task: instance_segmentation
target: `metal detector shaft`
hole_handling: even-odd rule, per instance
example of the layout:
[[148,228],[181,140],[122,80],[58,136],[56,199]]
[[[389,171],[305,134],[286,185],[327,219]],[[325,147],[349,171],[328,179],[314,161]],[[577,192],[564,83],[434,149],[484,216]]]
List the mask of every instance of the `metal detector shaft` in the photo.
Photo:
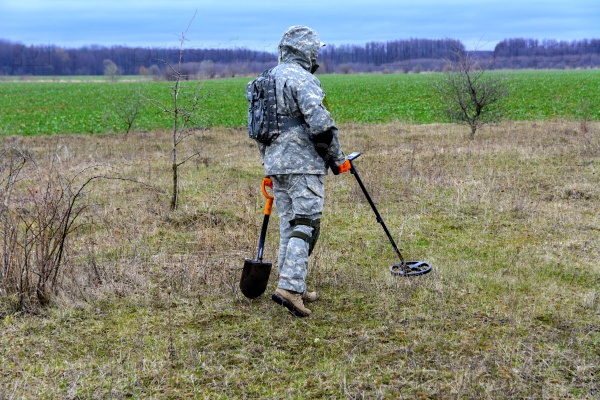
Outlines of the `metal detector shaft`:
[[377,222],[380,223],[384,230],[395,251],[400,259],[403,268],[405,266],[405,262],[403,257],[391,235],[376,207],[367,190],[359,176],[358,172],[354,166],[352,161],[360,156],[360,152],[354,152],[347,156],[347,157],[350,162],[351,167],[350,171],[355,177],[360,187],[368,201],[375,214]]

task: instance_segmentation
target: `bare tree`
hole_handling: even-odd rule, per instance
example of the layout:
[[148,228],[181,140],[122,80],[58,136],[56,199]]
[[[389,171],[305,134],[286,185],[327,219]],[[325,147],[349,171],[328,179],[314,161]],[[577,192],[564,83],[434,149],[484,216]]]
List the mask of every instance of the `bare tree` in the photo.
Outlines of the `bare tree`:
[[103,71],[105,76],[109,77],[110,80],[114,82],[121,73],[120,69],[113,61],[109,59],[105,59],[103,62]]
[[468,125],[470,129],[470,140],[474,139],[477,129],[486,123],[495,122],[501,118],[503,113],[502,100],[508,96],[508,84],[506,75],[498,72],[492,73],[488,72],[490,64],[483,64],[466,52],[457,50],[454,61],[449,61],[442,79],[435,81],[435,88],[441,97],[443,106],[444,112],[451,121]]
[[177,209],[178,205],[178,186],[179,176],[178,171],[180,166],[192,158],[200,154],[199,150],[188,156],[179,157],[177,149],[183,140],[193,134],[194,129],[198,127],[198,120],[201,103],[201,99],[200,92],[204,83],[200,83],[191,91],[187,90],[189,86],[184,87],[183,82],[189,79],[185,72],[184,63],[184,47],[186,40],[186,35],[195,17],[195,13],[185,31],[179,36],[179,56],[177,64],[169,64],[168,61],[164,61],[167,66],[169,78],[173,83],[171,87],[171,98],[172,102],[168,106],[154,99],[146,99],[156,107],[166,113],[170,114],[172,118],[171,164],[172,174],[172,187],[170,205],[171,210]]

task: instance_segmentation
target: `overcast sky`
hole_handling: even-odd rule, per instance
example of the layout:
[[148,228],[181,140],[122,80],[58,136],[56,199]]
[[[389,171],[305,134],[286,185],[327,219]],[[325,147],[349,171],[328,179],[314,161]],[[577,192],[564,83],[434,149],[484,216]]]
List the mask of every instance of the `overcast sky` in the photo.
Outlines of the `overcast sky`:
[[94,44],[106,46],[118,45],[152,47],[174,47],[178,45],[178,39],[193,18],[187,36],[186,48],[226,48],[243,47],[274,52],[283,31],[291,25],[307,25],[315,29],[324,42],[334,44],[363,44],[371,41],[384,42],[393,40],[414,38],[437,39],[449,38],[459,40],[469,49],[493,49],[496,43],[506,38],[520,37],[538,39],[577,40],[587,38],[600,38],[600,0],[373,0],[365,1],[343,0],[266,1],[258,0],[63,0],[0,0],[0,38],[25,44],[51,44],[63,47],[78,47]]

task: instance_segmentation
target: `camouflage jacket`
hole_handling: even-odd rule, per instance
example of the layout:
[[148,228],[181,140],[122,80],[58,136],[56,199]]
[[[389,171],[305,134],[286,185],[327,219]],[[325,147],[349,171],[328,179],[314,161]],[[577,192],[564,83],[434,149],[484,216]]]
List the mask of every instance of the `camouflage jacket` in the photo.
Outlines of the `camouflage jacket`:
[[265,176],[287,174],[327,174],[327,166],[324,160],[317,154],[313,140],[316,135],[332,128],[333,138],[328,151],[332,162],[339,166],[345,159],[339,141],[337,128],[330,114],[323,104],[324,92],[319,81],[310,71],[316,64],[316,55],[321,44],[315,32],[305,27],[291,27],[284,35],[279,45],[279,64],[271,71],[275,75],[277,95],[277,114],[294,117],[303,116],[305,123],[281,132],[277,139],[268,146],[258,145],[262,156]]

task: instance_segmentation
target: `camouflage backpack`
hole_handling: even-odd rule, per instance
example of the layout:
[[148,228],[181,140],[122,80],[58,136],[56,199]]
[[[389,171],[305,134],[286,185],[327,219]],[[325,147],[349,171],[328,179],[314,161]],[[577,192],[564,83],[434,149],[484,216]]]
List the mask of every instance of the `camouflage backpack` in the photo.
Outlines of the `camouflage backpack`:
[[246,85],[246,95],[248,102],[248,133],[249,137],[257,141],[266,145],[270,145],[279,135],[282,132],[305,123],[303,116],[295,116],[281,115],[277,114],[276,82],[271,69],[262,72],[262,73]]
[[261,143],[268,145],[279,136],[279,129],[277,121],[277,109],[275,79],[271,74],[271,68],[264,71],[253,80],[246,85],[246,97],[248,101],[248,133],[249,137],[256,140]]

